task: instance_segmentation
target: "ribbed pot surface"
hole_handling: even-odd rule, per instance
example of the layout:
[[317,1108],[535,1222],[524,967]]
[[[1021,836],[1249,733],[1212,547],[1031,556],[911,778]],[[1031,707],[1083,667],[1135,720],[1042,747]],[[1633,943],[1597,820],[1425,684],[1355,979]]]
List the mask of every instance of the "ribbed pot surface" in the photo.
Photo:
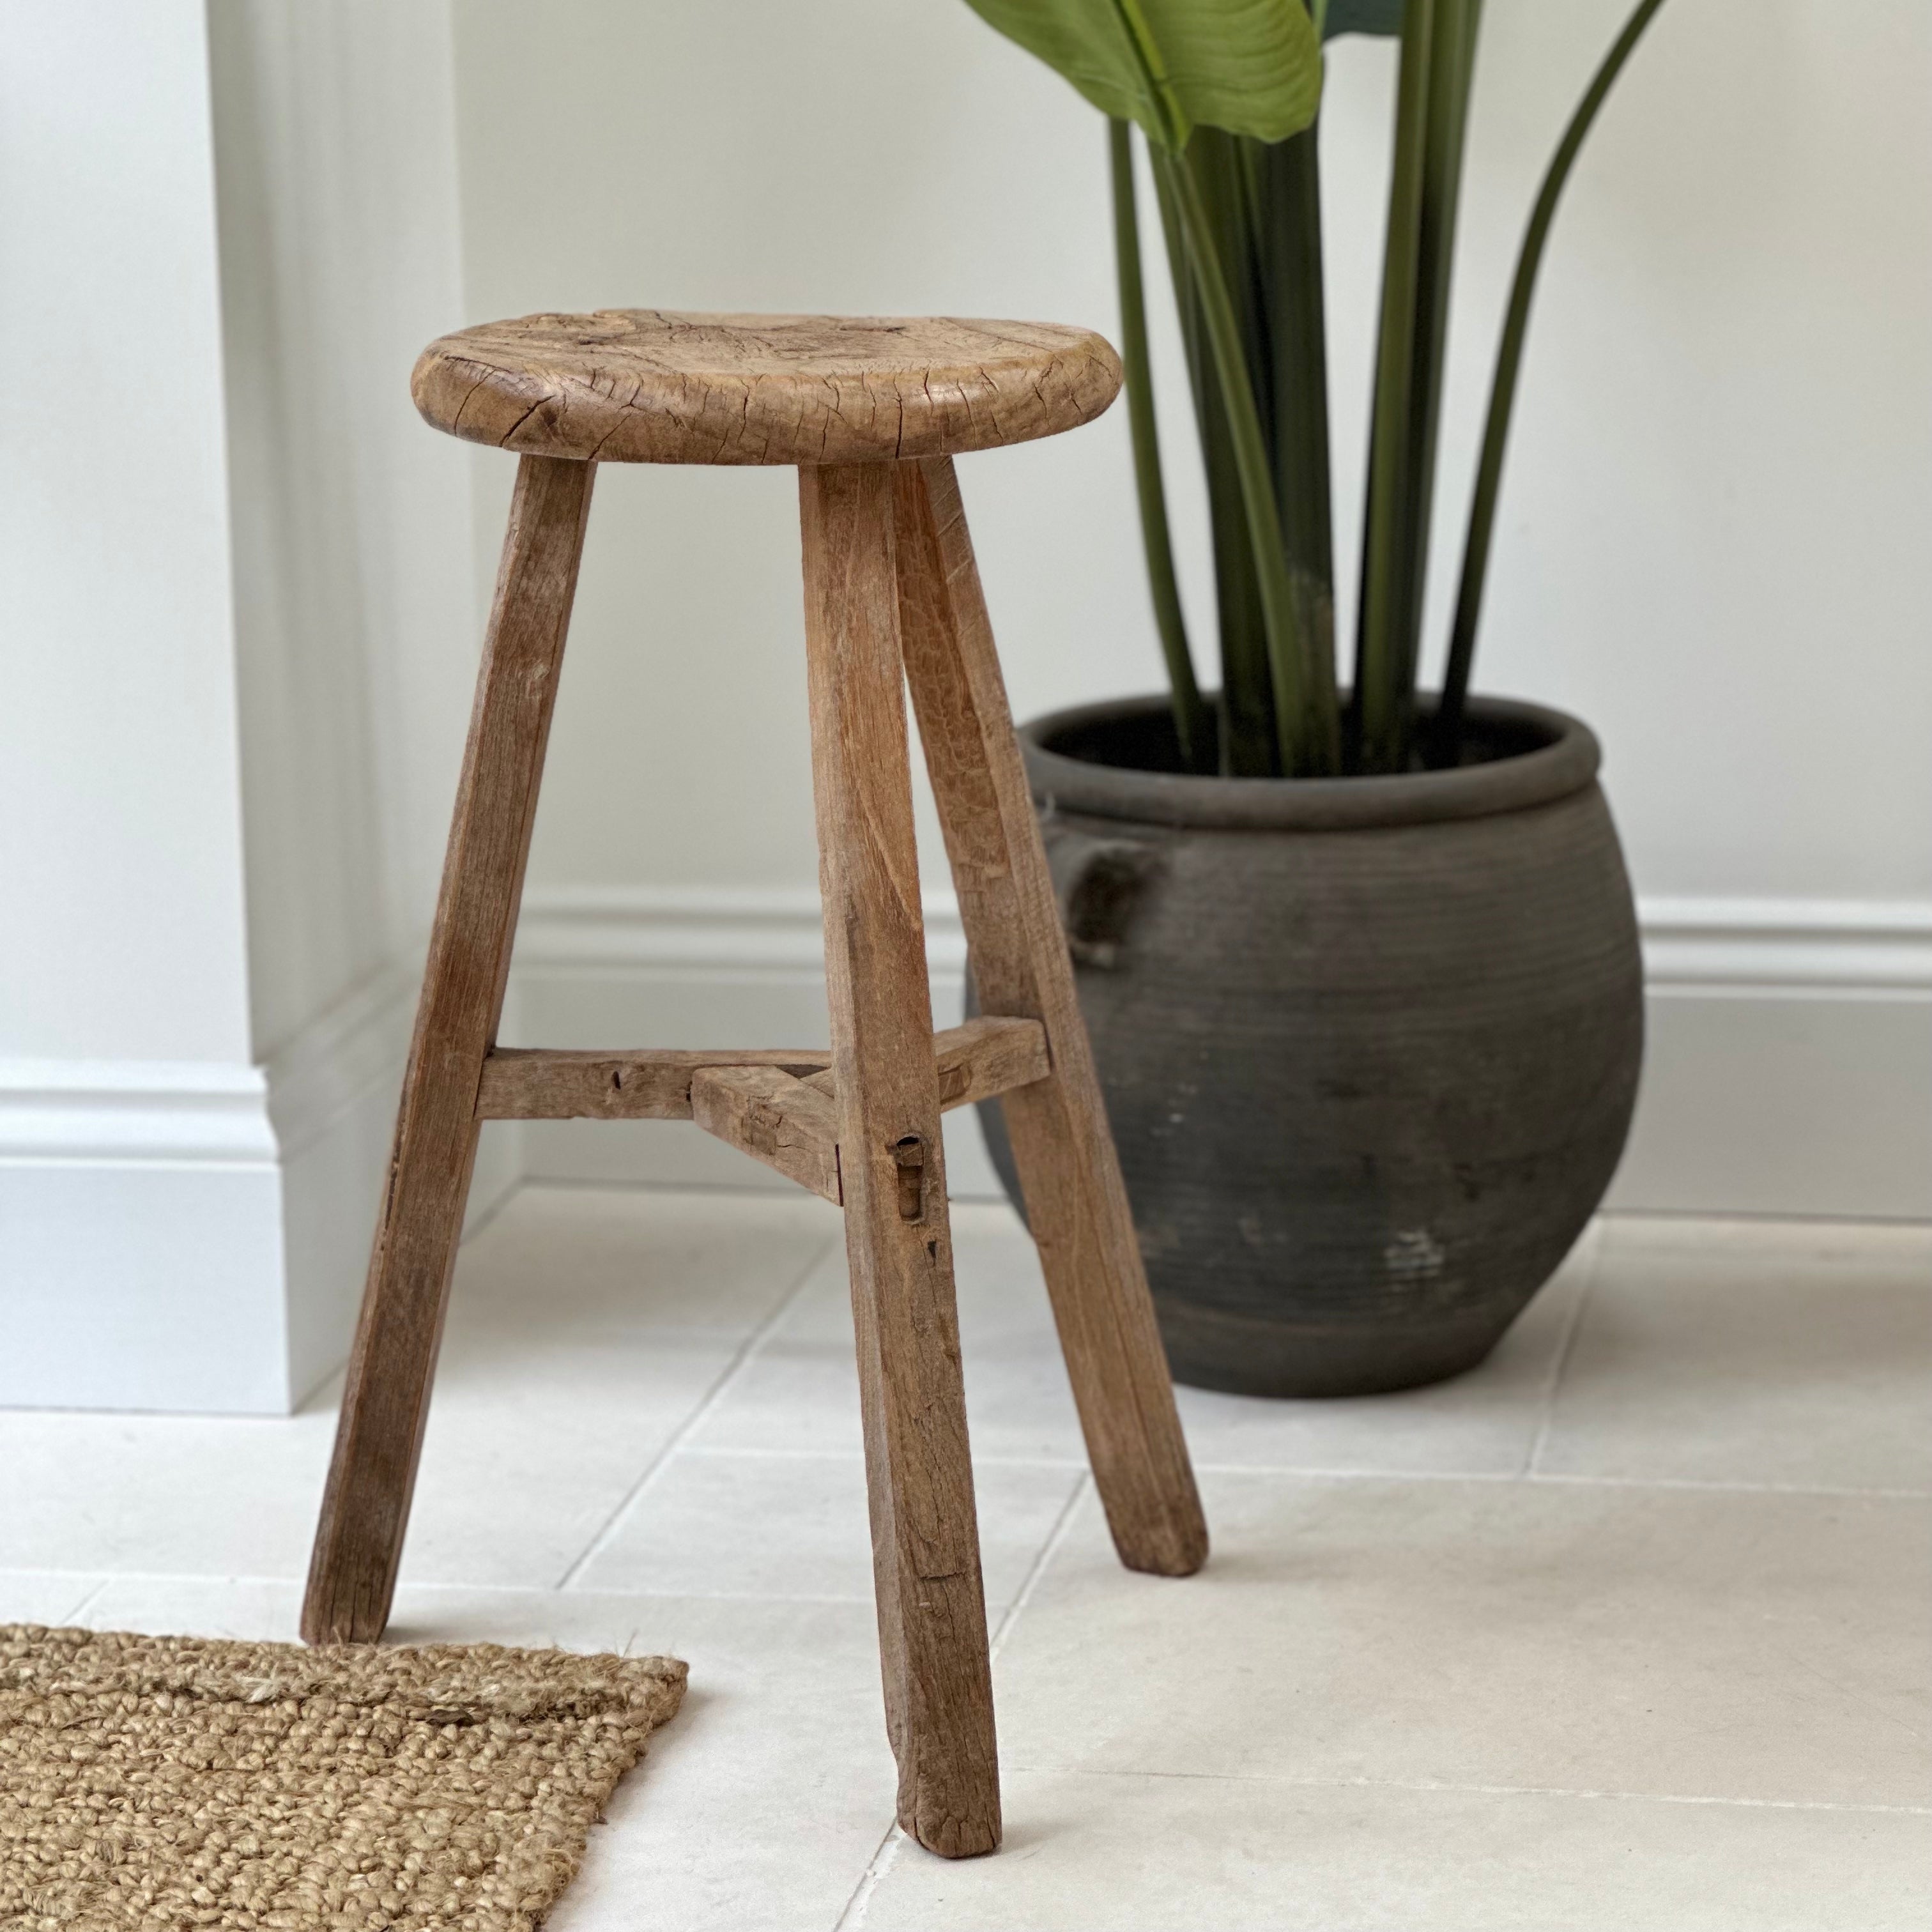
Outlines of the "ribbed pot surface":
[[[1472,704],[1471,736],[1485,760],[1445,773],[1323,781],[1214,779],[1128,766],[1174,760],[1163,699],[1088,707],[1039,719],[1021,734],[1117,1144],[1172,1364],[1178,1380],[1210,1388],[1284,1396],[1367,1394],[1436,1381],[1479,1363],[1564,1257],[1600,1202],[1622,1154],[1635,1100],[1643,1038],[1641,968],[1633,899],[1588,728],[1557,712],[1493,700]],[[997,1165],[1018,1197],[996,1102],[982,1109]]]

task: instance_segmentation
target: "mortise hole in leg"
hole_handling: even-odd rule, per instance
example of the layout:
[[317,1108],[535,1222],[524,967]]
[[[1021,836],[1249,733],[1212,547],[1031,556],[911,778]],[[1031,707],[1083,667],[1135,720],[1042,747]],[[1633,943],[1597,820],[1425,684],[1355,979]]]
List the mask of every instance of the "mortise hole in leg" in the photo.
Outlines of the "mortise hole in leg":
[[902,1220],[915,1222],[924,1218],[923,1202],[926,1161],[925,1143],[920,1135],[908,1135],[893,1144],[892,1151],[897,1169],[898,1212]]

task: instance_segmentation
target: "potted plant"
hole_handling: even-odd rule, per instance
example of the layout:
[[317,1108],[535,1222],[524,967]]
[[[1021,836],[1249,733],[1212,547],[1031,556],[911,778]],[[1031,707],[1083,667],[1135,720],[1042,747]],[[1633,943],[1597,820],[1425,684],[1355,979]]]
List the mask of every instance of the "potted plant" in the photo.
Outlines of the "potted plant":
[[[1552,710],[1469,694],[1469,677],[1525,328],[1551,218],[1586,132],[1661,0],[1642,0],[1604,61],[1549,166],[1524,238],[1498,350],[1442,693],[1417,688],[1450,272],[1480,0],[969,0],[985,19],[1051,64],[1108,116],[1126,388],[1149,579],[1170,691],[1044,717],[1022,732],[1109,1109],[1172,1361],[1183,1382],[1282,1396],[1374,1392],[1441,1378],[1478,1363],[1558,1264],[1599,1203],[1624,1144],[1642,1056],[1641,974],[1634,904],[1587,727]],[[1324,38],[1354,31],[1401,38],[1353,679],[1337,676],[1317,118]],[[1145,137],[1185,346],[1211,512],[1221,679],[1212,694],[1198,684],[1174,578],[1152,400],[1132,148],[1133,124]],[[988,1138],[1017,1200],[996,1108]]]

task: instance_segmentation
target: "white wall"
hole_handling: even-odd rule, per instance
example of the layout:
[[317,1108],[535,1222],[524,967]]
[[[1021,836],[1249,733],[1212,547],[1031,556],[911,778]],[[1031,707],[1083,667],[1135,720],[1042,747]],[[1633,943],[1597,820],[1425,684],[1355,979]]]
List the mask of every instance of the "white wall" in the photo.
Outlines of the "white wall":
[[344,0],[299,8],[251,0],[70,0],[5,7],[0,118],[0,578],[8,585],[8,697],[0,719],[0,1276],[8,1328],[0,1402],[180,1408],[286,1409],[340,1361],[359,1286],[476,652],[467,465],[415,421],[405,387],[410,361],[460,306],[448,8]]
[[274,0],[210,0],[246,843],[252,1053],[266,1068],[284,1192],[291,1390],[298,1396],[340,1364],[358,1298],[468,711],[482,610],[471,549],[470,471],[458,447],[424,429],[408,398],[408,374],[419,349],[460,310],[460,272],[449,12],[443,1],[336,0],[292,8]]
[[[1624,1205],[1869,1214],[1932,1214],[1932,563],[1923,536],[1932,502],[1932,292],[1926,275],[1932,18],[1914,1],[1672,0],[1594,134],[1559,223],[1523,388],[1480,667],[1483,684],[1574,707],[1598,728],[1646,917],[1653,976],[1652,1060],[1640,1128],[1616,1198]],[[1100,122],[1066,88],[952,0],[694,6],[556,0],[537,36],[520,0],[467,0],[456,20],[466,302],[473,317],[595,305],[963,312],[1114,322]],[[788,474],[607,470],[602,478],[518,957],[525,1034],[590,1043],[805,1024],[816,1011],[808,922],[812,873],[792,484]],[[1156,684],[1119,413],[1071,438],[970,459],[962,472],[1018,710]],[[1496,320],[1520,223],[1548,148],[1624,10],[1622,0],[1492,0],[1486,19],[1444,454],[1438,577],[1452,571]],[[1354,40],[1336,47],[1326,129],[1343,584],[1351,580],[1394,50]],[[667,1129],[536,1130],[538,1172],[736,1174]],[[1170,339],[1164,412],[1197,639],[1211,632],[1202,524]],[[511,466],[479,455],[479,538],[494,544]]]
[[[407,368],[424,340],[466,318],[595,304],[989,313],[1113,322],[1100,125],[1088,110],[952,0],[697,7],[634,0],[4,0],[0,128],[0,570],[8,587],[8,700],[0,716],[0,1270],[9,1327],[0,1401],[286,1408],[340,1360],[355,1304],[511,465],[424,430],[406,404]],[[1616,1198],[1624,1205],[1885,1215],[1932,1214],[1932,293],[1925,272],[1932,20],[1913,0],[1673,0],[1597,136],[1563,216],[1524,388],[1482,681],[1575,707],[1599,726],[1645,908],[1654,1034],[1643,1113]],[[822,1031],[792,480],[789,474],[606,470],[599,494],[513,986],[513,1024],[556,1044],[802,1039]],[[970,459],[964,478],[1017,706],[1022,712],[1157,682],[1119,417],[1067,439]],[[1442,500],[1445,530],[1459,524],[1496,308],[1533,176],[1623,0],[1492,0],[1481,75]],[[1327,130],[1344,545],[1357,496],[1391,50],[1354,42],[1336,51]],[[688,1130],[638,1126],[492,1132],[482,1196],[528,1172],[760,1182],[765,1175]],[[1209,629],[1202,519],[1171,332],[1161,311],[1166,423],[1190,600]],[[961,948],[934,868],[940,1006],[958,996]],[[955,1179],[988,1184],[962,1143]]]
[[34,943],[0,947],[0,1018],[8,1054],[53,1059],[212,1063],[247,1060],[246,980],[229,574],[220,326],[205,46],[199,6],[178,0],[134,10],[100,0],[53,8],[9,8],[0,83],[0,347],[9,376],[0,390],[0,571],[8,586],[9,695],[0,712],[0,821],[6,827],[8,925]]
[[184,1399],[268,1406],[286,1390],[284,1318],[277,1286],[275,1153],[250,1042],[216,226],[204,26],[194,0],[77,0],[59,8],[9,8],[0,80],[0,580],[8,586],[8,701],[0,706],[0,851],[7,937],[0,963],[0,1280],[5,1282],[8,1346],[0,1354],[0,1400],[140,1400],[146,1364],[157,1364]]

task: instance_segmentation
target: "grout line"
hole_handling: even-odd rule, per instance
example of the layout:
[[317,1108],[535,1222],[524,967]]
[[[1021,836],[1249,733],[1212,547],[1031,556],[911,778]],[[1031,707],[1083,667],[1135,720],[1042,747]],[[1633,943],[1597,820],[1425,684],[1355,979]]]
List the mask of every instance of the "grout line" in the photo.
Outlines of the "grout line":
[[870,1593],[844,1595],[771,1591],[723,1591],[682,1588],[664,1590],[642,1587],[614,1589],[578,1586],[566,1592],[560,1586],[419,1582],[400,1586],[399,1590],[460,1592],[554,1598],[566,1593],[574,1600],[622,1601],[632,1600],[775,1604],[864,1607],[874,1601]]
[[1014,1770],[1033,1774],[1120,1779],[1151,1778],[1211,1783],[1258,1784],[1297,1789],[1386,1790],[1500,1796],[1528,1796],[1715,1807],[1882,1815],[1932,1816],[1932,1806],[1784,1799],[1587,1788],[1525,1786],[1403,1779],[1298,1778],[1264,1774],[1096,1768],[1092,1767],[1016,1766]]
[[[871,1593],[838,1595],[824,1594],[637,1588],[614,1589],[580,1586],[568,1592],[575,1600],[772,1603],[864,1608],[874,1602]],[[113,1572],[100,1576],[86,1571],[0,1571],[0,1576],[26,1574],[92,1577],[92,1586],[77,1609],[83,1609],[110,1586],[121,1584],[203,1585],[301,1590],[302,1575],[145,1570]],[[557,1586],[541,1583],[496,1583],[412,1578],[398,1585],[398,1599],[413,1593],[491,1595],[553,1600],[560,1594]]]
[[1637,1223],[1649,1222],[1724,1226],[1735,1224],[1786,1228],[1796,1227],[1852,1230],[1875,1228],[1924,1232],[1928,1224],[1922,1215],[1838,1215],[1782,1213],[1770,1210],[1714,1210],[1678,1208],[1600,1208],[1597,1218],[1599,1221]]
[[[1932,1487],[1839,1485],[1543,1471],[1403,1468],[1296,1463],[1224,1463],[1196,1458],[1192,1464],[1197,1474],[1234,1478],[1275,1476],[1311,1481],[1570,1485],[1647,1490],[1803,1496],[1845,1498],[1915,1499],[1932,1496]],[[712,1444],[682,1450],[690,1458],[851,1463],[863,1462],[862,1448],[826,1450]],[[974,1469],[1084,1470],[1085,1462],[1056,1457],[975,1454]]]
[[110,1582],[118,1580],[110,1577],[102,1577],[90,1588],[80,1601],[64,1613],[62,1622],[70,1625],[84,1613],[107,1589]]
[[896,1862],[900,1847],[907,1841],[907,1836],[896,1821],[887,1829],[835,1924],[832,1932],[859,1932],[864,1924],[874,1892]]
[[[1932,1498],[1932,1490],[1905,1487],[1864,1487],[1541,1472],[1526,1477],[1508,1472],[1441,1472],[1220,1464],[1196,1462],[1196,1474],[1232,1478],[1286,1477],[1310,1482],[1514,1485],[1880,1501],[1924,1502]],[[85,1567],[0,1567],[0,1576],[66,1576],[95,1582],[88,1598],[117,1582],[200,1582],[300,1588],[302,1574],[206,1570],[133,1569],[105,1573]],[[872,1602],[870,1595],[793,1594],[788,1593],[575,1586],[570,1594],[590,1598],[862,1604]],[[400,1586],[400,1590],[537,1596],[555,1595],[560,1586],[536,1582],[483,1582],[460,1580],[412,1577]],[[1083,1488],[1078,1485],[1021,1589],[1030,1593],[1034,1574],[1048,1555]],[[790,1453],[726,1451],[707,1448],[684,1452],[699,1456]],[[1002,1633],[1022,1600],[1017,1596],[1000,1622]],[[1069,1467],[1072,1466],[1016,1462],[998,1466]],[[849,1462],[862,1460],[856,1453],[835,1458]],[[818,1451],[798,1453],[818,1460]]]
[[700,1402],[664,1443],[586,1546],[552,1588],[560,1592],[573,1588],[575,1579],[602,1549],[641,1493],[722,1397],[730,1386],[785,1318],[838,1242],[836,1235],[830,1235],[818,1246],[793,1285],[769,1315],[748,1336]]
[[1090,1472],[1084,1468],[1022,1581],[1019,1588],[1002,1615],[989,1643],[989,1658],[997,1658],[1022,1610],[1028,1604],[1048,1564],[1066,1539],[1077,1508],[1093,1484]]
[[50,1564],[0,1564],[0,1580],[12,1579],[61,1578],[104,1583],[129,1576],[159,1575],[165,1573],[128,1572],[102,1569],[99,1565]]
[[1636,1490],[1690,1491],[1720,1494],[1793,1496],[1845,1499],[1923,1500],[1932,1496],[1932,1488],[1905,1486],[1856,1486],[1546,1472],[1370,1468],[1301,1465],[1223,1464],[1198,1460],[1193,1465],[1197,1474],[1225,1478],[1286,1477],[1306,1481],[1448,1484],[1600,1487]]
[[1537,1425],[1519,1474],[1527,1478],[1536,1475],[1552,1430],[1558,1393],[1570,1359],[1585,1313],[1594,1292],[1607,1238],[1606,1232],[1598,1224],[1583,1280],[1568,1316],[1539,1400]]
[[1846,1486],[1660,1477],[1622,1477],[1616,1475],[1539,1471],[1532,1473],[1526,1480],[1535,1484],[1738,1494],[1804,1496],[1847,1499],[1923,1500],[1932,1493],[1924,1488]]
[[[864,1460],[862,1444],[848,1449],[824,1449],[727,1444],[705,1444],[686,1450],[690,1456],[738,1460],[853,1462]],[[974,1469],[990,1468],[1054,1469],[1071,1473],[1086,1469],[1084,1460],[1069,1457],[974,1453],[971,1459]]]

